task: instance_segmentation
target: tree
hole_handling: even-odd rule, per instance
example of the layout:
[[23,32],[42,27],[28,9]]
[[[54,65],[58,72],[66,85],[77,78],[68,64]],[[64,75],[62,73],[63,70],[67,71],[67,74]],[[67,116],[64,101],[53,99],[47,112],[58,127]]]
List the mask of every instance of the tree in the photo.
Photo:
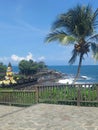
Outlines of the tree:
[[3,79],[5,76],[7,67],[5,67],[7,66],[2,63],[0,63],[0,79]]
[[47,67],[43,61],[42,61],[38,62],[39,71],[40,70],[47,68]]
[[32,60],[26,61],[28,60],[22,60],[21,62],[20,60],[19,67],[20,73],[26,75],[26,76],[31,75],[37,73],[40,69],[44,69],[45,67],[45,66],[44,62],[38,62],[40,63],[35,62]]
[[19,65],[19,69],[21,74],[27,75],[31,74],[30,70],[31,72],[31,66],[30,62],[26,61],[27,60],[23,60],[21,61],[20,61]]
[[83,58],[84,60],[84,56],[86,53],[87,55],[89,51],[92,50],[93,56],[97,61],[98,59],[98,43],[97,45],[98,38],[98,34],[96,34],[96,28],[98,25],[98,8],[95,12],[93,11],[91,6],[90,5],[84,6],[77,5],[75,8],[71,9],[66,13],[62,14],[61,13],[55,22],[54,22],[52,26],[52,30],[47,36],[45,40],[45,42],[50,42],[58,40],[62,45],[66,45],[70,44],[74,45],[73,51],[72,52],[72,56],[70,60],[69,61],[70,64],[73,64],[76,60],[77,56],[79,56],[79,63],[77,72],[76,76],[74,80],[74,82],[76,81],[80,74],[80,70],[82,63]]

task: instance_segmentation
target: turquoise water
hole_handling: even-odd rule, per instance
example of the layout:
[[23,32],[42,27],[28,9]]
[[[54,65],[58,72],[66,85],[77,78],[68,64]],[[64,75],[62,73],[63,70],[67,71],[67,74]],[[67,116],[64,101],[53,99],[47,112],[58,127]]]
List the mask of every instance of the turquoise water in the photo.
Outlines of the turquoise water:
[[[82,66],[81,68],[80,77],[85,77],[85,79],[83,78],[79,78],[79,80],[77,81],[82,82],[94,82],[98,83],[98,65],[85,65],[87,66]],[[69,77],[74,77],[77,71],[77,66],[76,66],[70,65],[72,66],[49,66],[48,65],[49,69],[57,70],[58,71],[69,75]]]
[[[86,78],[85,79],[81,78],[79,78],[79,80],[77,81],[82,82],[93,82],[98,83],[98,65],[85,65],[87,66],[82,66],[81,68],[80,77],[82,76]],[[77,66],[72,66],[74,65],[69,66],[65,65],[66,66],[48,66],[49,69],[55,70],[63,73],[68,75],[70,77],[74,77],[77,71]],[[15,72],[19,72],[19,70],[17,66],[13,66],[13,71]]]

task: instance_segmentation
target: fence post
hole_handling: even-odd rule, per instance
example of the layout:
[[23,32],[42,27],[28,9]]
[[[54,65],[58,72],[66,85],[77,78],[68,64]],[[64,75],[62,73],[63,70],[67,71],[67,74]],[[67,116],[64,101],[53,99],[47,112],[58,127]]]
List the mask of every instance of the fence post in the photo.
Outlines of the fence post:
[[80,84],[77,89],[78,89],[77,94],[77,106],[80,106]]
[[97,103],[98,101],[98,83],[96,86],[97,98]]
[[35,87],[36,95],[36,103],[39,103],[39,90],[38,86]]

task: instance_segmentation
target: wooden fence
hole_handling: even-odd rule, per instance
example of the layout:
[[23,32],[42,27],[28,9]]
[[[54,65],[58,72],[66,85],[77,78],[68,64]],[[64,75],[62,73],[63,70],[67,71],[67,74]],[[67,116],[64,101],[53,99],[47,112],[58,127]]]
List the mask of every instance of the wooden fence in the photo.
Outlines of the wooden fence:
[[83,106],[94,106],[98,107],[98,84],[76,84],[74,85],[57,85],[45,86],[34,86],[35,89],[33,90],[0,90],[0,104],[18,105],[25,105],[23,106],[31,105],[37,103],[46,103],[61,104]]
[[28,106],[36,103],[37,99],[36,101],[36,92],[34,89],[33,91],[27,90],[0,90],[0,104],[7,104],[11,105],[24,106]]
[[74,85],[65,85],[45,86],[41,86],[37,87],[38,91],[37,89],[38,95],[38,102],[48,103],[61,104],[75,105],[80,106],[98,106],[98,84],[76,84]]

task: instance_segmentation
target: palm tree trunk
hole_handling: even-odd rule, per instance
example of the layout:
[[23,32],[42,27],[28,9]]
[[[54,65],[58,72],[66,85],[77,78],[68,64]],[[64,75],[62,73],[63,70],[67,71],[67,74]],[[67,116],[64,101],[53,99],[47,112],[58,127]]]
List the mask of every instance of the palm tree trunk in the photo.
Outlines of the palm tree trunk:
[[82,65],[83,53],[81,53],[80,56],[79,63],[77,71],[77,73],[73,82],[74,84],[78,78],[79,78],[81,66]]

